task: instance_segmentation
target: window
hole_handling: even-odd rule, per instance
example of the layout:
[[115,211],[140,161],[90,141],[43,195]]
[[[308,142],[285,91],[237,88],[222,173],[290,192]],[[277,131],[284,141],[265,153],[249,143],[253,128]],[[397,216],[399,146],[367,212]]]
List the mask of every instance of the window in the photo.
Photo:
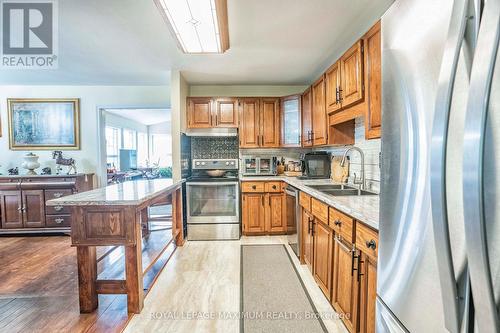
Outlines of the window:
[[137,133],[135,130],[127,129],[123,129],[123,149],[136,149],[137,145]]
[[119,150],[121,146],[121,130],[118,128],[106,126],[105,131],[106,144],[107,160],[108,167],[114,167],[119,170]]
[[137,135],[137,150],[138,166],[140,167],[144,167],[148,166],[148,160],[149,156],[148,151],[148,140],[147,133],[142,132],[138,132]]
[[162,167],[172,166],[172,154],[171,149],[172,143],[172,139],[171,135],[167,134],[151,134],[151,150],[150,154],[151,160],[150,159],[151,166],[157,164]]

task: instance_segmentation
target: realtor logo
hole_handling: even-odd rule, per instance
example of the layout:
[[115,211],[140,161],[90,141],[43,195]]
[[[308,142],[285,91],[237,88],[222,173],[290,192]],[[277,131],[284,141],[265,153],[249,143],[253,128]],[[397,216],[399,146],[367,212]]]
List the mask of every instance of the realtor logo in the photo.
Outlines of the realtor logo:
[[7,68],[26,69],[53,68],[57,68],[57,40],[58,36],[57,31],[57,0],[0,0],[1,7],[2,31],[1,35],[2,39],[1,44],[2,49],[1,60],[1,68]]

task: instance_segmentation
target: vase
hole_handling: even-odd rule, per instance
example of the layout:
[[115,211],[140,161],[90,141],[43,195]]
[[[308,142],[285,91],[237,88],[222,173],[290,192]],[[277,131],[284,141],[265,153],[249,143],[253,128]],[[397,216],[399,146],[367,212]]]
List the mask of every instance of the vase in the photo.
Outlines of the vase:
[[29,153],[24,156],[24,162],[22,163],[22,167],[28,170],[27,174],[30,175],[35,175],[37,174],[34,170],[41,166],[40,165],[39,161],[38,163],[39,156],[32,153]]

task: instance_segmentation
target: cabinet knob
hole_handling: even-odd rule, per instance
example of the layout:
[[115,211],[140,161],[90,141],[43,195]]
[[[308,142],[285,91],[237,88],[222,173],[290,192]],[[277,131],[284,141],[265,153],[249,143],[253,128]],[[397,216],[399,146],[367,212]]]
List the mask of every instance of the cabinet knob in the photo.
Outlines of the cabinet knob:
[[334,221],[334,223],[336,226],[340,226],[341,225],[341,221],[338,219]]
[[252,188],[254,191],[256,189],[256,185],[253,185]]
[[58,218],[54,219],[54,222],[58,224],[62,224],[64,221],[64,219],[62,218]]
[[271,187],[275,190],[277,188],[276,185],[274,185]]
[[55,211],[59,212],[63,210],[65,208],[62,206],[55,206],[54,209]]
[[366,244],[367,248],[370,248],[374,250],[376,249],[376,244],[375,240],[371,239],[373,240],[367,241],[366,240]]
[[59,198],[63,196],[63,193],[59,192],[54,193],[53,195],[55,198]]

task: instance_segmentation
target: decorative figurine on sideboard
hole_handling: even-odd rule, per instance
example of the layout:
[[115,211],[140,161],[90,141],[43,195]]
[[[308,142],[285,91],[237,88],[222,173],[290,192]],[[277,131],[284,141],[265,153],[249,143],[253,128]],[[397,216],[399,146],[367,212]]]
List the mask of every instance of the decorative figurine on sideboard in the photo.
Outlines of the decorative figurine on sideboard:
[[22,167],[28,170],[27,175],[37,175],[37,174],[34,170],[40,167],[40,163],[38,162],[39,156],[30,152],[24,156],[24,162],[22,163]]
[[45,175],[51,175],[52,173],[51,169],[50,167],[46,167],[42,169],[42,173],[40,174]]
[[62,153],[62,151],[53,151],[52,155],[54,160],[55,158],[56,160],[56,166],[57,164],[56,170],[56,174],[59,175],[62,170],[62,166],[67,166],[69,167],[67,173],[68,175],[72,174],[76,174],[77,172],[75,164],[75,160],[72,158],[63,158]]
[[18,175],[19,173],[18,167],[14,167],[16,168],[12,168],[8,169],[8,174],[11,175]]

